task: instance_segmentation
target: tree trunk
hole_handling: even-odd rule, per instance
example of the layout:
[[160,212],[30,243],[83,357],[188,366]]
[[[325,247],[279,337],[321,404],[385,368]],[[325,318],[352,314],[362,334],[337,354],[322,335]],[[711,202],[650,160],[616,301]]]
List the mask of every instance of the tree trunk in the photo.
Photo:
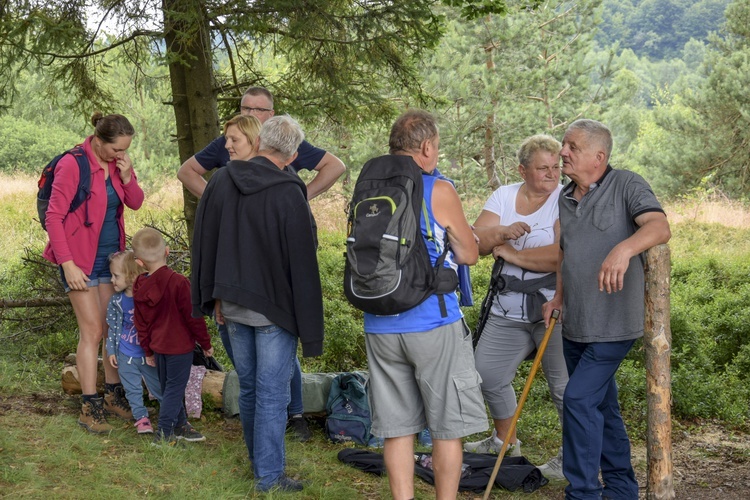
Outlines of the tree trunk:
[[[167,57],[169,66],[172,89],[172,103],[175,115],[178,149],[181,163],[186,160],[209,143],[219,135],[219,121],[212,63],[208,17],[204,11],[204,4],[198,0],[163,0],[164,28]],[[188,227],[189,239],[191,242],[197,204],[197,199],[184,188],[184,212]]]
[[[496,102],[492,100],[492,108],[486,119],[485,130],[485,139],[483,155],[484,157],[484,166],[489,185],[493,191],[501,185],[496,170],[496,162],[494,144],[495,114],[495,106]],[[486,65],[488,70],[492,71],[495,67],[493,56],[494,45],[490,42],[485,48],[486,58]]]
[[670,254],[669,247],[663,244],[648,250],[646,254],[647,270],[646,274],[645,321],[644,341],[646,364],[648,414],[647,437],[648,476],[647,483],[647,499],[653,500],[675,499],[673,480],[671,431],[671,379],[670,366],[671,344],[670,315]]

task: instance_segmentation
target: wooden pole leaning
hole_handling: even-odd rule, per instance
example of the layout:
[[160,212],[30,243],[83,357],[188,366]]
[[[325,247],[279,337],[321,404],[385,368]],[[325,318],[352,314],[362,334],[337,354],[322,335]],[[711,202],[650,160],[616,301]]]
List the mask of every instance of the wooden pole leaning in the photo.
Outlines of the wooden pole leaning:
[[531,385],[541,363],[542,358],[545,352],[549,339],[559,317],[561,311],[554,309],[548,327],[540,344],[537,349],[537,353],[535,357],[528,377],[509,428],[504,440],[483,497],[484,500],[488,499],[490,494],[503,459],[521,413],[531,387]]
[[645,351],[648,413],[647,428],[647,444],[648,474],[646,499],[651,500],[671,500],[675,498],[673,479],[671,423],[671,365],[670,290],[670,251],[666,243],[647,250],[646,255],[645,325],[643,342]]

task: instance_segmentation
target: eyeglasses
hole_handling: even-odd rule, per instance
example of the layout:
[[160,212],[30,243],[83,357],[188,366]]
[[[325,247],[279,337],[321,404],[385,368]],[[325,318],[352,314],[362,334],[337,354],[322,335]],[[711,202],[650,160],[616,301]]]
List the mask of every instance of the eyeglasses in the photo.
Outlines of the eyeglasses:
[[257,112],[269,112],[273,111],[273,109],[254,107],[252,107],[240,106],[241,112],[246,112],[250,113]]

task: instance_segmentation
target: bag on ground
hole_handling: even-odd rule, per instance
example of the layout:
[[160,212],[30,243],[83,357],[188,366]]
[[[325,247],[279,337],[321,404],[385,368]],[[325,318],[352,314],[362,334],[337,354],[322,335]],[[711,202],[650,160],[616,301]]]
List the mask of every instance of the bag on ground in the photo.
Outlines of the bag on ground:
[[327,405],[326,431],[330,439],[334,442],[353,442],[366,445],[370,439],[371,417],[366,386],[368,380],[362,373],[348,372],[337,375],[331,383]]

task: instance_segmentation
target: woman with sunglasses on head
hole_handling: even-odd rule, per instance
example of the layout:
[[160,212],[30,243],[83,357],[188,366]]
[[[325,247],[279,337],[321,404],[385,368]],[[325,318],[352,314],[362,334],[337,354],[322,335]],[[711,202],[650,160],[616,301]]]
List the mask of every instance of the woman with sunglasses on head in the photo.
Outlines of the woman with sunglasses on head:
[[[72,154],[65,155],[57,165],[46,217],[46,224],[49,240],[43,255],[46,259],[59,266],[64,288],[68,294],[76,316],[80,335],[76,355],[76,365],[83,395],[83,403],[78,423],[92,433],[107,433],[113,429],[106,419],[106,414],[113,414],[127,420],[132,420],[132,414],[116,369],[105,362],[105,393],[103,398],[98,395],[96,385],[100,342],[107,337],[106,311],[108,303],[114,292],[109,265],[109,255],[125,249],[124,206],[137,211],[140,207],[145,196],[137,181],[131,160],[126,151],[130,147],[135,131],[127,118],[118,114],[104,115],[96,111],[90,120],[96,131],[83,142],[82,147],[90,168],[91,184],[89,196],[80,207],[69,213],[71,202],[77,192],[80,175],[78,164]],[[106,351],[102,345],[103,359],[107,360]]]
[[[502,262],[501,278],[505,288],[499,291],[491,307],[491,311],[475,350],[476,367],[482,378],[482,391],[494,422],[493,435],[483,440],[464,444],[465,451],[481,453],[499,452],[511,426],[516,407],[516,398],[512,383],[519,365],[538,347],[544,337],[545,329],[540,306],[554,295],[556,270],[559,253],[559,218],[558,201],[560,190],[560,143],[548,135],[535,135],[524,140],[518,151],[518,170],[523,182],[500,187],[489,198],[474,225],[479,241],[480,255],[491,255]],[[561,326],[557,325],[553,331],[542,361],[542,365],[561,423],[563,395],[568,377],[562,350]],[[562,479],[562,460],[560,454],[539,468],[548,479]],[[507,454],[521,456],[520,442],[513,432]],[[522,285],[525,291],[512,291]]]

